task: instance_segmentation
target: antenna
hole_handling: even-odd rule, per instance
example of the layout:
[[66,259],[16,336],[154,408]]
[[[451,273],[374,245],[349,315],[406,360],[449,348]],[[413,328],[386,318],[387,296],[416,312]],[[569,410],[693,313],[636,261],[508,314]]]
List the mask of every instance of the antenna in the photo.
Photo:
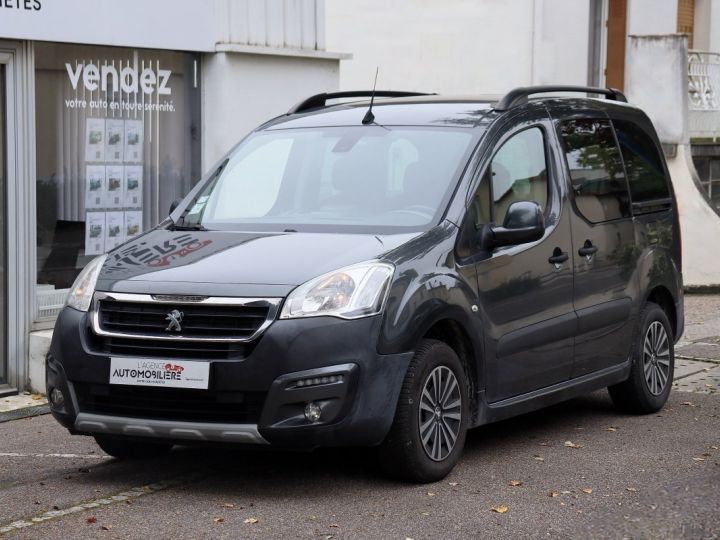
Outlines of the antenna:
[[375,119],[375,117],[372,111],[374,100],[376,88],[377,78],[378,77],[379,65],[376,69],[375,79],[371,96],[371,99],[369,108],[362,120],[362,124],[365,125],[373,123]]

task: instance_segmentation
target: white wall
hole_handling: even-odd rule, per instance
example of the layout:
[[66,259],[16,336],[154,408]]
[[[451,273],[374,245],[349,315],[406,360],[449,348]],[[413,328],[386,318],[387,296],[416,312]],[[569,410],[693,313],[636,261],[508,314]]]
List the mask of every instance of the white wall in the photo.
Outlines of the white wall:
[[677,32],[677,0],[628,0],[627,17],[627,35],[651,35],[672,34]]
[[354,60],[342,61],[340,83],[342,89],[366,89],[372,86],[376,65],[380,70],[377,87],[386,89],[420,90],[451,94],[500,94],[515,86],[545,83],[586,84],[587,78],[589,0],[447,0],[440,2],[409,0],[332,0],[326,3],[326,45],[329,50],[351,52]]
[[720,0],[695,0],[694,37],[693,49],[701,51],[720,53]]
[[218,26],[217,41],[221,43],[235,43],[275,48],[324,49],[324,21],[323,16],[324,0],[214,0],[214,4]]
[[653,121],[661,142],[673,144],[689,144],[688,125],[687,37],[683,35],[672,34],[663,36],[633,36],[628,38],[625,73],[625,92],[630,103],[643,109]]
[[293,105],[305,97],[316,93],[337,90],[339,74],[338,60],[301,58],[233,53],[216,53],[204,56],[202,74],[202,166],[203,172],[252,129],[273,117],[286,112]]
[[711,0],[712,4],[711,7],[709,37],[707,51],[714,52],[720,53],[720,0]]

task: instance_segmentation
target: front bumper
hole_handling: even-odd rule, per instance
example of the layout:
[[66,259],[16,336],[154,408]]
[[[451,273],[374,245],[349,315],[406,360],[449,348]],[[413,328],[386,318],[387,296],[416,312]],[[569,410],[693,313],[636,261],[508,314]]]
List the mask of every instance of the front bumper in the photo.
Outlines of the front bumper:
[[[57,387],[66,397],[61,405],[51,403],[51,412],[58,421],[74,433],[85,434],[101,433],[166,439],[177,442],[192,441],[255,443],[308,448],[323,446],[369,446],[379,444],[388,432],[393,419],[400,389],[413,352],[380,356],[375,349],[381,318],[377,317],[349,321],[327,317],[275,321],[255,342],[243,359],[197,360],[211,363],[209,389],[191,391],[161,388],[109,385],[110,355],[97,351],[87,314],[65,307],[58,317],[48,358],[46,375],[48,392]],[[318,422],[308,422],[304,416],[304,408],[309,401],[320,405],[323,414]],[[185,407],[186,413],[170,410],[171,406]],[[297,385],[298,380],[318,382],[310,385]]]

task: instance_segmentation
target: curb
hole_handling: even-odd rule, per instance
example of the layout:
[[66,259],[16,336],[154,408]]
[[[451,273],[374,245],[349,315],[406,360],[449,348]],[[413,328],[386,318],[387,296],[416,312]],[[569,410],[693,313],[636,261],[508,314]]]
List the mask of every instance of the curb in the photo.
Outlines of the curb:
[[42,415],[50,413],[50,409],[48,404],[43,404],[41,405],[31,406],[0,413],[0,423],[15,420]]

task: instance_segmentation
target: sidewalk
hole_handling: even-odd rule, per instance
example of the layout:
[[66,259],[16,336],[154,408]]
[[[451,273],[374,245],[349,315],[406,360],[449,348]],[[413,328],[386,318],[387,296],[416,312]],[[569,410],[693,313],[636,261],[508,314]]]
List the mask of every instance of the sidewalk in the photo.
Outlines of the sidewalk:
[[704,393],[720,393],[720,295],[697,295],[691,294],[685,296],[685,332],[675,349],[676,360],[674,390],[687,392]]

